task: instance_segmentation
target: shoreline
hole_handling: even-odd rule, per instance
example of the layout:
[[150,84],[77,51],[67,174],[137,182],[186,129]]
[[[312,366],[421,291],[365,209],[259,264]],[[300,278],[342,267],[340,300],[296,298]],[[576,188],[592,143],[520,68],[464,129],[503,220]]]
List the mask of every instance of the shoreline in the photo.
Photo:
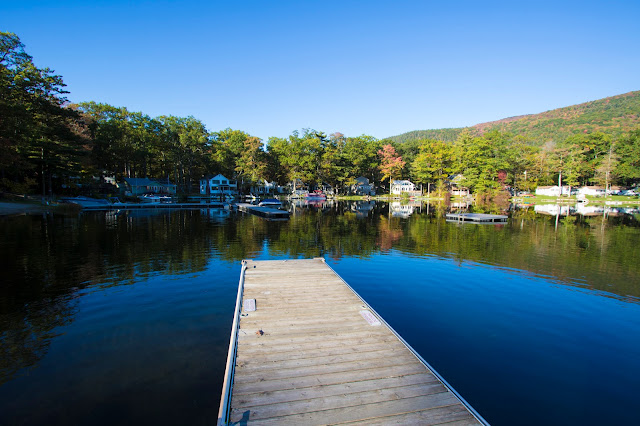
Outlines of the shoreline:
[[38,214],[50,211],[50,206],[32,203],[24,202],[0,202],[0,217],[4,216],[8,216],[24,214]]

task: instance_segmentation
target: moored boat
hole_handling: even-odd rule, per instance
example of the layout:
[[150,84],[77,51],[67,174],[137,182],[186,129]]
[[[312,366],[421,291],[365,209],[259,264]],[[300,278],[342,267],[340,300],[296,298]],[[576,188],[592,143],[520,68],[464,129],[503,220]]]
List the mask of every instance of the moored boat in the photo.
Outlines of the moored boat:
[[278,208],[282,207],[282,204],[278,199],[272,198],[268,199],[265,199],[258,203],[258,206],[263,207],[269,207]]
[[324,194],[322,190],[316,190],[314,191],[309,193],[305,195],[305,199],[308,200],[326,200],[326,194]]
[[116,203],[106,199],[100,199],[83,196],[78,196],[76,197],[65,197],[58,199],[64,203],[68,203],[80,205],[83,209],[100,208],[108,208]]
[[166,195],[146,194],[143,195],[138,198],[142,201],[140,202],[145,203],[158,204],[163,203],[171,203],[173,202],[171,197]]

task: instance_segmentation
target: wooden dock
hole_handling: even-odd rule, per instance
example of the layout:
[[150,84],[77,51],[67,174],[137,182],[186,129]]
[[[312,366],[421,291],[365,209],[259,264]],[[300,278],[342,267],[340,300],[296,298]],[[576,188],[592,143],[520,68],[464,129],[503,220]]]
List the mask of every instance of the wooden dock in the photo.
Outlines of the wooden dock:
[[253,423],[263,425],[301,424],[308,425],[333,424],[381,424],[466,425],[487,424],[401,337],[320,258],[303,260],[243,261],[218,421],[219,425]]
[[236,203],[237,208],[241,211],[250,213],[259,216],[270,219],[288,219],[290,215],[288,211],[266,207],[259,206],[247,203]]
[[447,213],[446,216],[446,221],[449,222],[470,223],[483,224],[493,224],[506,223],[508,220],[508,216],[504,215],[485,214],[475,213]]

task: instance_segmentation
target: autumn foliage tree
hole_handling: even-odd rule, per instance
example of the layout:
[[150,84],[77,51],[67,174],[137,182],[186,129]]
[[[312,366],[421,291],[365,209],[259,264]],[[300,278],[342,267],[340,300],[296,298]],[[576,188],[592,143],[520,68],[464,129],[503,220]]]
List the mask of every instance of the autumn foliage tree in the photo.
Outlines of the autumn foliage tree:
[[379,169],[382,174],[382,181],[387,180],[391,183],[392,178],[400,174],[406,163],[398,154],[395,149],[391,144],[388,144],[383,146],[381,150],[378,151],[378,155],[380,159]]

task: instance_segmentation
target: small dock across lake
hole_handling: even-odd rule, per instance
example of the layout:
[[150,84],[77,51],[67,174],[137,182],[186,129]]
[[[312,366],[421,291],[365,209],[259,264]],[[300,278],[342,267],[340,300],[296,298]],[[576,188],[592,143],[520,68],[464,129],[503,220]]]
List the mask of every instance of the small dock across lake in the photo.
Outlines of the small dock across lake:
[[473,425],[486,423],[396,332],[321,259],[300,260],[243,261],[219,415],[218,424],[300,424],[309,425],[332,424],[422,424]]
[[247,203],[236,203],[238,210],[254,214],[258,216],[264,217],[270,219],[288,219],[290,215],[288,211],[271,208],[267,207],[263,207]]
[[491,224],[506,223],[508,220],[508,216],[504,215],[485,214],[475,213],[447,213],[446,216],[446,221],[449,222],[472,223],[483,224]]

